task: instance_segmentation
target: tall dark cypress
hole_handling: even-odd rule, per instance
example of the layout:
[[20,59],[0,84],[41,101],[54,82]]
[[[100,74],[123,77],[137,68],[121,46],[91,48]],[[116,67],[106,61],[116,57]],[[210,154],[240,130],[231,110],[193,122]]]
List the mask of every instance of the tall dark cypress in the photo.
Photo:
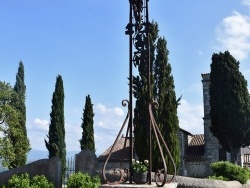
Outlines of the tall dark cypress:
[[240,150],[240,147],[245,146],[250,144],[250,121],[249,104],[250,100],[247,86],[247,82],[242,74],[239,70],[239,62],[227,51],[223,52],[225,53],[220,52],[219,54],[213,54],[212,58],[210,78],[210,102],[211,108],[210,112],[211,120],[211,132],[217,137],[224,149],[231,153],[231,162],[236,163],[238,154]]
[[[148,148],[149,148],[148,137],[148,129],[149,125],[148,118],[149,114],[148,113],[148,89],[147,84],[148,72],[147,64],[140,64],[139,63],[138,68],[139,75],[133,78],[133,93],[136,100],[135,102],[134,117],[133,121],[134,127],[134,143],[136,152],[138,156],[141,161],[148,159],[149,155]],[[150,61],[151,59],[150,70],[152,71],[153,64],[155,57],[155,43],[158,37],[158,24],[154,22],[152,24],[152,32],[150,38]],[[154,88],[153,83],[153,76],[151,76],[151,90],[152,88],[151,94]],[[142,139],[144,144],[142,146]]]
[[[151,93],[151,97],[159,103],[159,108],[154,110],[154,114],[156,121],[163,136],[169,147],[171,153],[177,165],[179,164],[179,146],[177,133],[179,129],[179,125],[177,113],[178,99],[176,101],[174,81],[171,71],[171,66],[168,62],[168,51],[166,47],[167,44],[165,39],[158,37],[158,24],[153,22],[152,25],[152,32],[150,37],[151,77],[151,85],[152,89]],[[148,159],[148,149],[149,149],[147,141],[148,127],[148,115],[147,82],[147,68],[145,64],[141,64],[139,67],[139,76],[135,77],[133,81],[134,96],[136,99],[134,114],[134,126],[135,148],[137,154],[140,160]],[[154,135],[152,139],[153,158],[152,160],[153,170],[163,167],[162,159],[159,157],[160,153]],[[173,166],[165,150],[165,158],[168,168],[169,173],[173,173]],[[142,140],[144,144],[141,144]]]
[[[176,100],[174,80],[173,76],[171,72],[172,70],[171,66],[168,61],[168,56],[169,52],[167,49],[167,41],[163,38],[159,37],[157,42],[156,51],[156,59],[154,62],[154,71],[153,76],[154,74],[155,85],[154,96],[156,101],[158,101],[159,105],[158,109],[156,109],[155,117],[162,134],[169,148],[171,154],[175,162],[177,169],[178,167],[180,158],[179,145],[178,135],[177,134],[179,130],[179,122],[177,114],[178,101],[181,99]],[[157,168],[161,168],[162,162],[159,157],[160,153],[155,147],[154,156],[154,164]],[[165,160],[168,167],[168,173],[174,173],[174,167],[168,155],[166,155]],[[166,149],[164,153],[167,153]]]
[[83,130],[82,135],[82,139],[80,140],[80,144],[81,150],[88,149],[94,152],[95,152],[95,148],[94,133],[94,126],[93,128],[94,123],[93,116],[94,118],[93,105],[91,101],[90,95],[88,95],[87,97],[86,95],[85,107],[83,111],[83,116],[82,121],[83,121],[81,126]]
[[55,90],[53,94],[52,101],[52,109],[50,115],[50,121],[49,132],[47,136],[49,141],[45,140],[46,149],[47,148],[49,152],[49,158],[55,157],[59,157],[61,159],[62,163],[63,175],[66,169],[66,151],[65,136],[65,132],[64,111],[64,92],[63,81],[61,75],[58,75],[56,79]]
[[26,106],[25,102],[26,98],[26,87],[24,77],[24,66],[21,60],[19,63],[18,71],[16,75],[16,82],[14,86],[14,90],[17,94],[17,100],[16,100],[12,102],[14,107],[19,113],[18,120],[18,124],[16,125],[11,125],[17,127],[19,131],[18,137],[13,135],[10,137],[13,145],[14,147],[15,155],[18,156],[15,161],[12,162],[11,166],[16,167],[22,166],[26,164],[27,156],[27,154],[30,150],[30,145],[29,140],[27,136],[26,121]]

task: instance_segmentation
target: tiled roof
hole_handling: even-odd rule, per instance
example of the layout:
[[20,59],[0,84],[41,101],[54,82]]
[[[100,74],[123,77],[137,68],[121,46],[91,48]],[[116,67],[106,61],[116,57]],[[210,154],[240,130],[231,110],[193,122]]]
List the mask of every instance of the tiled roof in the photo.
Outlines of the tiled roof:
[[[130,156],[129,157],[130,152],[129,143],[129,138],[127,138],[127,140],[125,148],[124,149],[125,137],[121,137],[117,142],[113,150],[109,160],[111,163],[111,161],[115,162],[123,160],[129,160]],[[111,146],[102,154],[98,157],[98,161],[104,161],[106,160],[108,156],[112,146]]]
[[193,135],[191,133],[181,128],[178,129],[180,130],[178,131],[183,132],[189,135]]
[[185,157],[186,160],[188,160],[203,159],[204,157],[204,135],[202,134],[198,134],[200,135],[193,135],[191,142],[189,143]]

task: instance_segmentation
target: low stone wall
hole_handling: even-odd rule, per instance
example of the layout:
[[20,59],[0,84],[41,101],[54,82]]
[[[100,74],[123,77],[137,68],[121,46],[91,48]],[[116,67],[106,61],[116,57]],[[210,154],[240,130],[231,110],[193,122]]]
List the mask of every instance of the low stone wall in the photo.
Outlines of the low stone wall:
[[[174,181],[172,181],[178,183],[177,188],[250,188],[250,179],[248,183],[243,185],[237,181],[228,181],[214,180],[197,178],[193,178],[180,176],[176,176]],[[111,175],[111,172],[108,172],[107,175],[112,180],[114,180],[110,182],[112,182],[119,179],[119,175]],[[154,182],[154,173],[152,173],[152,182]],[[168,175],[167,179],[171,179],[173,177],[170,175]],[[102,184],[106,184],[107,182],[102,181]],[[101,174],[97,174],[100,175],[101,177]]]
[[237,181],[229,181],[213,180],[207,179],[191,178],[187,177],[177,176],[176,179],[176,181],[178,184],[177,188],[246,188],[247,186],[248,185],[243,185]]
[[30,177],[33,177],[37,175],[44,175],[49,181],[54,183],[55,187],[56,188],[61,188],[62,186],[62,166],[60,158],[56,157],[49,159],[42,159],[28,164],[24,166],[6,171],[0,173],[0,184],[7,184],[9,179],[15,174],[19,174],[28,173]]

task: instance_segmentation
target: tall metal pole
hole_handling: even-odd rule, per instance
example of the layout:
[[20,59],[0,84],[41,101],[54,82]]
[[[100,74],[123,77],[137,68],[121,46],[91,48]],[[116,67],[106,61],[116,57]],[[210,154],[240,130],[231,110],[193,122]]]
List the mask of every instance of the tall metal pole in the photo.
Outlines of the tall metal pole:
[[[130,49],[129,56],[129,91],[129,97],[130,105],[129,103],[130,112],[129,127],[130,140],[129,144],[130,148],[130,166],[131,168],[133,156],[133,86],[133,65],[132,48],[132,36],[133,32],[131,31],[130,30],[129,36],[130,40],[129,41],[129,51]],[[130,18],[130,23],[132,23],[132,6],[130,3],[130,13],[129,20]],[[130,184],[132,184],[132,175],[131,170],[130,168],[129,180]]]
[[[149,26],[149,22],[148,5],[148,0],[146,0],[146,19],[147,29],[146,27],[147,33],[146,31],[147,39],[147,60],[148,76],[147,80],[148,96],[148,105],[151,105],[151,66],[150,49],[150,39]],[[149,122],[148,132],[149,150],[149,164],[148,175],[149,183],[151,186],[152,176],[151,178],[152,166],[152,135],[151,121],[149,109],[148,107],[148,112],[149,118],[148,122]]]

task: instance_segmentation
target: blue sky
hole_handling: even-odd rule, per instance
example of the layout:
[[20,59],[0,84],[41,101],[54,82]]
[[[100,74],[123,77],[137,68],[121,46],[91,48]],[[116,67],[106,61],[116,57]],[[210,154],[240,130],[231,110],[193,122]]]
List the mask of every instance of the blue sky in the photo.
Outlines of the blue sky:
[[[8,82],[13,86],[15,82],[15,77],[20,59],[24,64],[25,70],[27,118],[27,128],[32,148],[38,150],[46,150],[44,143],[48,129],[50,119],[51,101],[57,75],[61,75],[64,81],[65,103],[66,142],[68,151],[80,151],[79,139],[81,139],[81,121],[86,95],[90,94],[95,111],[94,123],[96,147],[96,154],[100,154],[112,144],[121,126],[126,114],[126,108],[122,107],[121,101],[128,98],[128,37],[124,34],[126,26],[129,20],[129,5],[128,0],[76,0],[72,1],[60,0],[24,0],[0,0],[0,80]],[[175,83],[177,97],[183,96],[178,111],[180,127],[194,134],[203,134],[203,115],[201,73],[209,73],[212,54],[227,50],[240,62],[240,70],[250,83],[250,0],[205,0],[199,1],[195,0],[183,1],[149,0],[150,19],[159,23],[160,36],[164,36],[168,42],[167,47],[170,52],[169,58]]]

